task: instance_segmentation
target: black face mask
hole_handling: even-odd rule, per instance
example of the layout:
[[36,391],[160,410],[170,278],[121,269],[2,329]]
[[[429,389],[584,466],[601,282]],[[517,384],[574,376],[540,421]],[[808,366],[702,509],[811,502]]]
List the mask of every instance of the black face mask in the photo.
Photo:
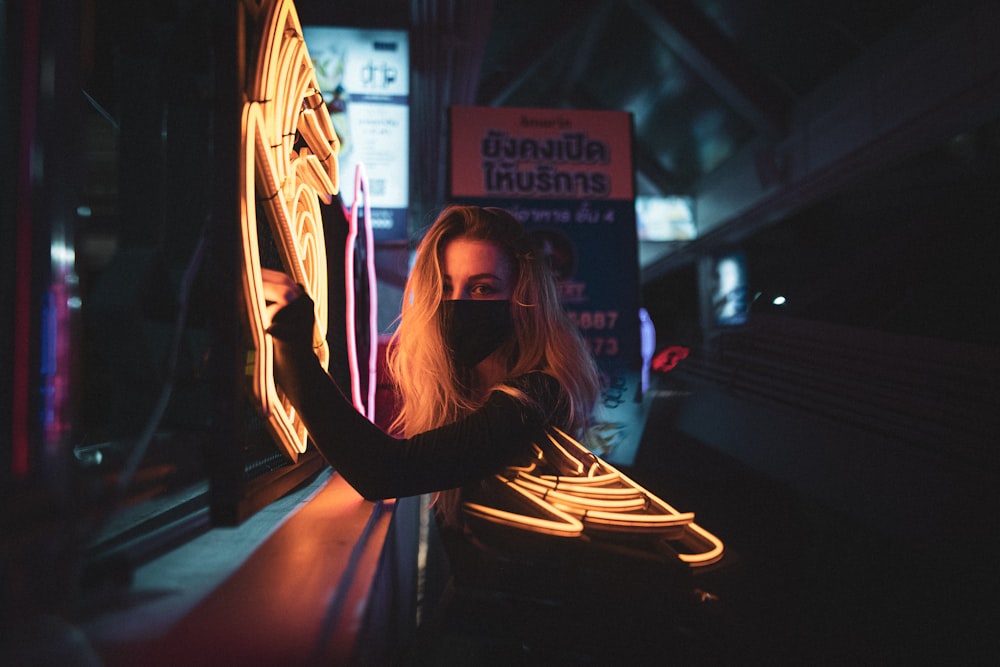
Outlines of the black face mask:
[[468,368],[472,368],[499,348],[513,334],[514,326],[511,311],[511,302],[507,300],[450,300],[441,302],[440,309],[445,340],[456,366]]

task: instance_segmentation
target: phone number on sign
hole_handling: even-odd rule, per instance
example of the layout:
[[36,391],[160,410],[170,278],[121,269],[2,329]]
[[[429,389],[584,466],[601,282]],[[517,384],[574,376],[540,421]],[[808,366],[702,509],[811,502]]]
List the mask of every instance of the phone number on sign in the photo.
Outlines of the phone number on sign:
[[606,356],[616,356],[619,352],[619,342],[617,337],[589,336],[584,336],[585,342],[595,357]]
[[612,330],[615,328],[618,318],[619,313],[616,311],[568,311],[568,315],[572,322],[583,331],[590,331],[595,330],[599,331]]
[[585,311],[568,310],[567,313],[570,319],[583,333],[587,345],[595,357],[606,356],[616,356],[619,352],[619,339],[613,335],[605,335],[604,332],[611,334],[616,327],[619,315],[619,311],[607,310]]

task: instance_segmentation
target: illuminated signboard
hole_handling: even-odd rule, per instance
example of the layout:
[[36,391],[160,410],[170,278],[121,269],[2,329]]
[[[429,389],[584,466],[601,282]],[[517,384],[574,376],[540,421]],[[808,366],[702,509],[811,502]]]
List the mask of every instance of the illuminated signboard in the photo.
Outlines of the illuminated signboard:
[[697,235],[691,197],[671,196],[667,197],[637,196],[636,201],[637,232],[639,241],[665,242],[694,240]]
[[635,397],[641,392],[641,363],[639,301],[639,268],[634,189],[631,114],[622,111],[453,106],[450,111],[450,196],[458,203],[500,206],[518,218],[543,250],[555,272],[560,302],[581,332],[596,361],[602,376],[602,395],[594,415],[594,424],[583,443],[615,464],[630,465],[635,459],[645,418]]
[[735,252],[719,257],[715,260],[712,295],[712,308],[717,325],[736,325],[743,324],[748,319],[748,294],[746,261],[743,253]]
[[[357,164],[363,164],[368,178],[367,200],[370,208],[371,224],[375,240],[405,240],[407,236],[406,214],[409,203],[409,43],[406,31],[316,26],[305,26],[304,31],[320,88],[327,102],[332,122],[341,141],[339,159],[344,174],[353,174]],[[346,191],[341,194],[347,206],[353,205],[352,194]]]

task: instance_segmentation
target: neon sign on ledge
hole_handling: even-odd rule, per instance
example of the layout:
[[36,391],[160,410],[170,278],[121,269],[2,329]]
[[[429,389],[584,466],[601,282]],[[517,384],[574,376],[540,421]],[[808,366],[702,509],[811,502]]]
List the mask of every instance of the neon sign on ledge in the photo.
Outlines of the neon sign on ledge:
[[[273,380],[273,343],[265,333],[265,308],[257,234],[257,201],[261,204],[286,271],[305,288],[315,303],[314,349],[324,368],[328,367],[330,354],[326,339],[328,296],[327,263],[320,202],[331,204],[339,190],[338,139],[318,87],[295,8],[290,0],[257,3],[249,0],[243,4],[248,16],[260,27],[258,56],[248,80],[242,112],[242,148],[240,158],[240,178],[241,231],[243,246],[243,289],[252,343],[246,368],[258,407],[272,433],[293,462],[306,448],[308,434],[304,425]],[[297,137],[301,137],[306,145],[296,150]]]
[[[244,258],[243,287],[253,346],[247,368],[254,394],[273,434],[294,461],[306,448],[308,431],[273,380],[273,344],[263,328],[265,307],[257,235],[256,202],[261,202],[286,270],[305,287],[315,303],[314,349],[324,368],[328,366],[327,325],[327,268],[320,202],[332,203],[339,190],[338,139],[321,96],[292,0],[258,3],[246,0],[247,12],[263,27],[256,66],[249,83],[242,114],[241,191],[241,226]],[[536,444],[537,461],[525,467],[513,467],[494,479],[494,496],[485,503],[465,502],[464,510],[471,519],[553,536],[580,537],[586,533],[647,535],[670,542],[681,561],[695,568],[717,562],[723,554],[723,542],[693,522],[693,513],[680,512],[584,448],[565,433],[553,428],[546,442]],[[345,262],[348,303],[348,336],[352,378],[352,400],[357,409],[374,421],[375,320],[369,321],[369,396],[360,396],[353,314],[353,245],[357,237],[359,195],[364,191],[367,223],[367,185],[363,169],[357,169]],[[366,230],[369,293],[375,295],[371,227]],[[307,146],[295,150],[297,134]]]

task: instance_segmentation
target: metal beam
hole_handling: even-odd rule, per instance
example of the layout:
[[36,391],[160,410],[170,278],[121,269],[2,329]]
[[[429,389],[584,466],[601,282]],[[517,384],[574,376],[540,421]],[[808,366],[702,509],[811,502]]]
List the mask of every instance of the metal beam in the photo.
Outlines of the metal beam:
[[[480,103],[489,106],[503,106],[514,93],[528,81],[538,78],[549,79],[553,78],[551,73],[541,76],[541,66],[568,60],[570,72],[583,67],[579,53],[580,35],[591,36],[595,41],[599,34],[595,25],[596,17],[606,16],[605,6],[613,4],[605,0],[601,0],[599,9],[595,12],[590,8],[594,3],[582,4],[576,13],[574,21],[565,23],[548,23],[545,40],[534,39],[532,44],[520,44],[521,57],[508,68],[513,74],[505,78],[495,76],[491,79],[480,81]],[[562,92],[568,89],[565,84],[552,90]]]
[[775,140],[783,136],[787,126],[789,111],[794,101],[788,93],[751,70],[736,56],[730,43],[700,11],[684,0],[653,1],[649,0],[626,0],[628,6],[638,19],[683,62],[722,98],[723,102],[754,126],[759,134],[768,139]]

